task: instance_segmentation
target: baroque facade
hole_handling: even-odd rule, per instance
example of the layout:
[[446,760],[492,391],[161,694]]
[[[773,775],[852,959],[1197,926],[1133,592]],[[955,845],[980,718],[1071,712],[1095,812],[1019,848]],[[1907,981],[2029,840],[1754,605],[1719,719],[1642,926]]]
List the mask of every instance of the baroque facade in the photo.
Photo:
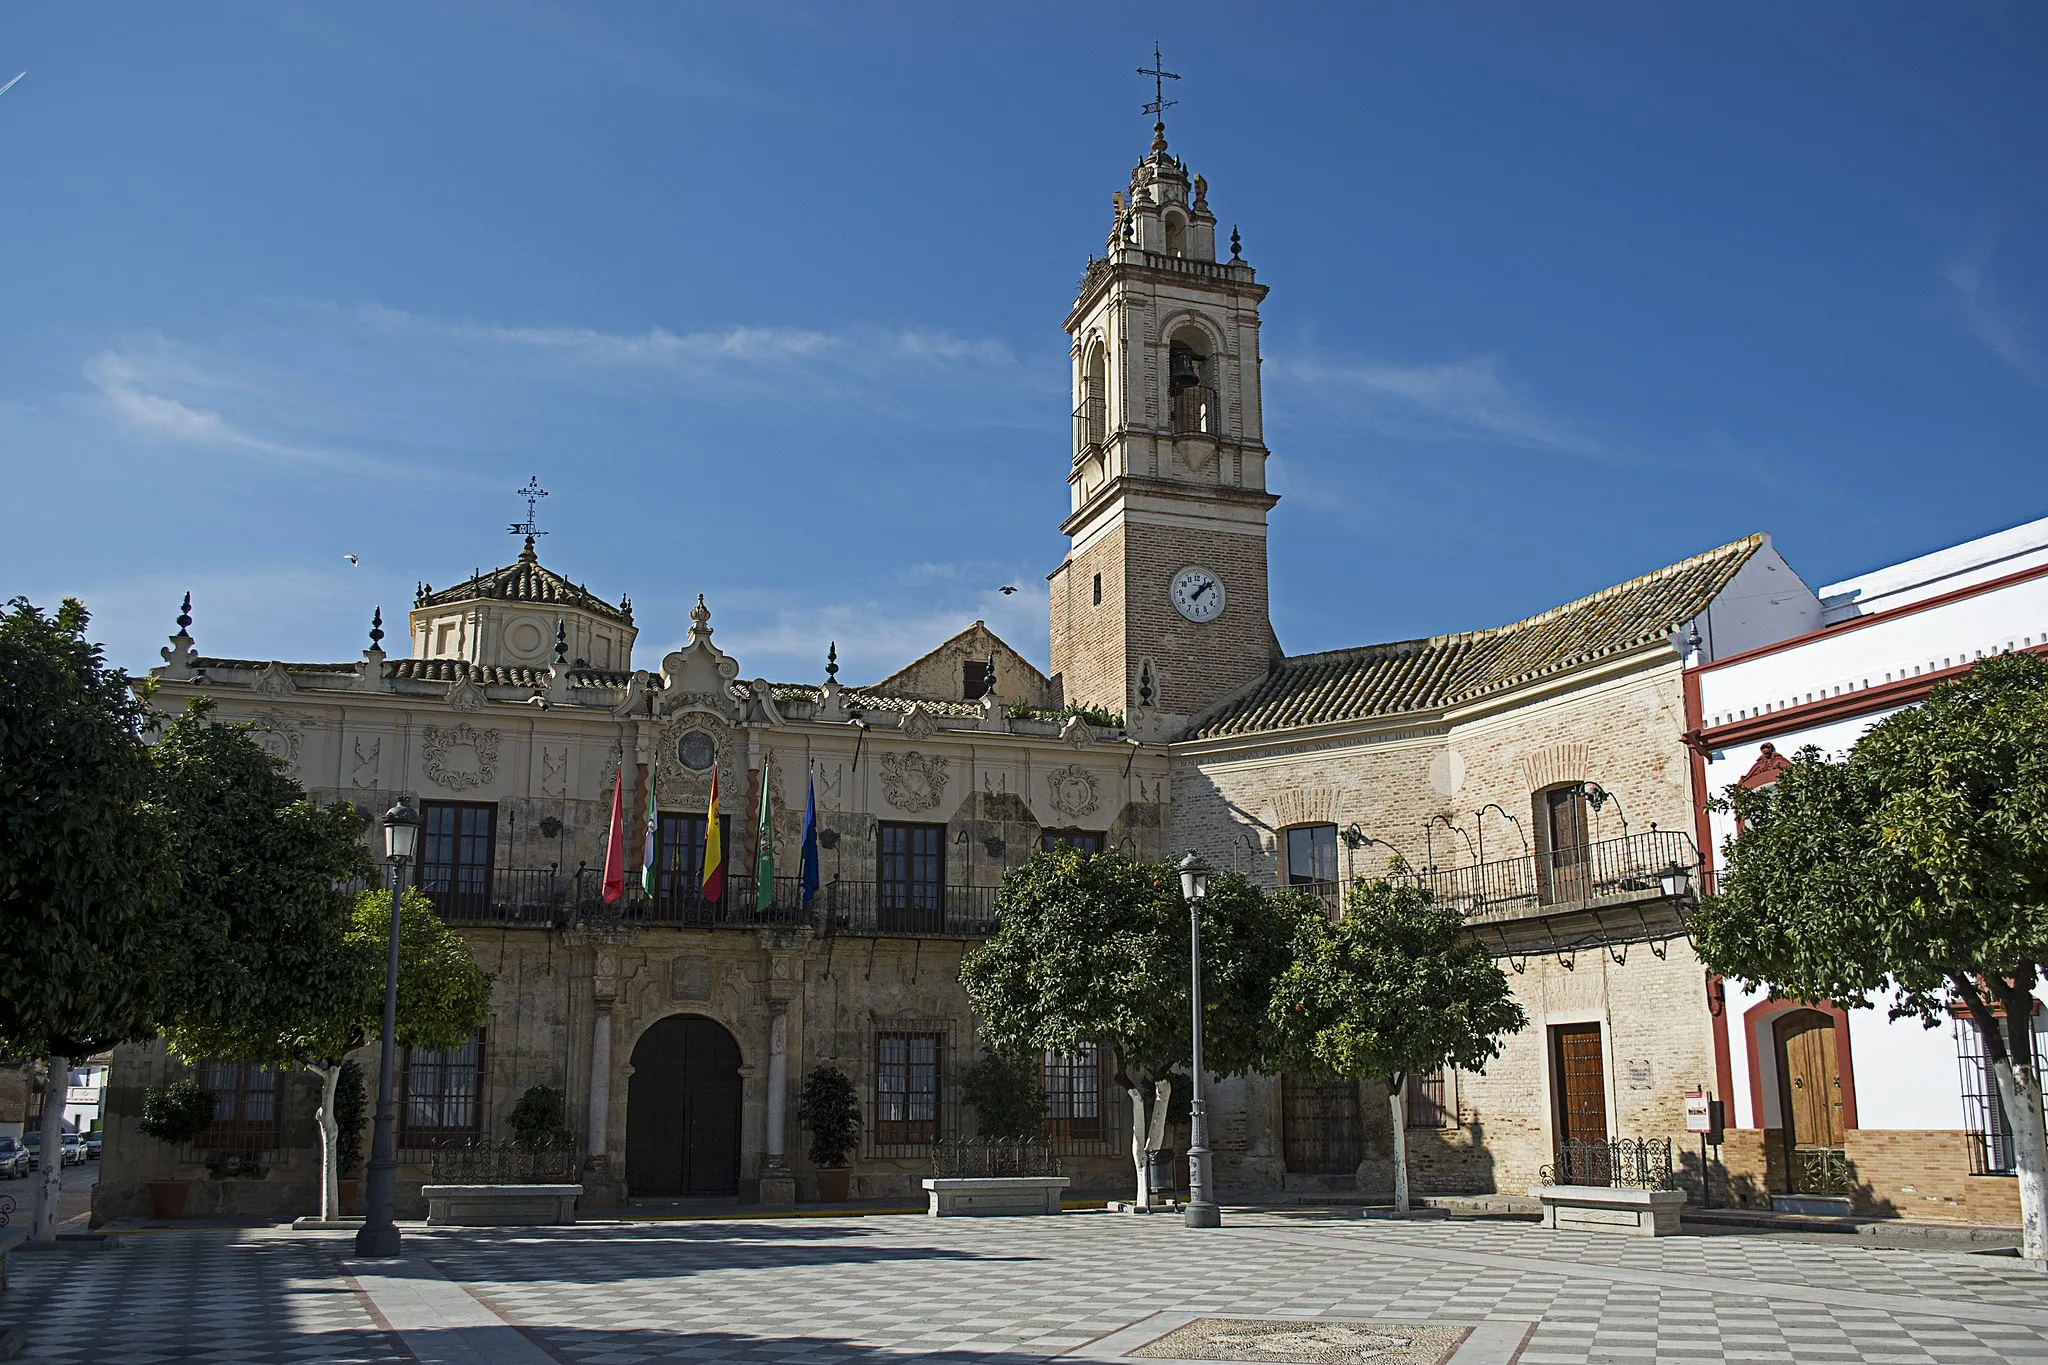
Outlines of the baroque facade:
[[[1507,966],[1531,1022],[1485,1074],[1419,1078],[1409,1100],[1410,1148],[1423,1191],[1520,1192],[1569,1140],[1683,1136],[1686,1092],[1715,1084],[1708,981],[1686,944],[1668,873],[1697,868],[1682,667],[1784,638],[1818,623],[1819,603],[1762,535],[1743,539],[1529,619],[1492,629],[1287,657],[1269,623],[1259,313],[1265,294],[1234,233],[1221,260],[1206,181],[1173,155],[1159,126],[1069,313],[1074,409],[1067,558],[1050,574],[1050,676],[977,623],[875,686],[744,680],[699,597],[688,640],[651,667],[637,665],[631,602],[608,603],[542,565],[530,536],[513,564],[416,597],[405,659],[372,647],[348,662],[309,664],[202,656],[185,615],[164,654],[157,705],[214,697],[224,719],[248,722],[316,796],[354,802],[369,819],[406,795],[427,817],[422,883],[495,979],[491,1023],[470,1048],[401,1065],[402,1189],[418,1189],[435,1142],[505,1135],[505,1113],[534,1084],[566,1094],[594,1206],[647,1195],[811,1196],[816,1182],[789,1114],[800,1077],[829,1062],[856,1079],[867,1120],[852,1184],[857,1197],[912,1194],[938,1140],[972,1130],[957,1079],[978,1045],[957,972],[962,953],[988,929],[1002,874],[1055,841],[1155,860],[1190,850],[1261,879],[1336,896],[1349,878],[1389,871],[1427,879]],[[316,1180],[308,1083],[225,1064],[202,1069],[226,1105],[215,1143],[172,1154],[134,1133],[141,1087],[174,1069],[161,1050],[127,1049],[115,1069],[99,1215],[139,1213],[145,1180],[212,1168],[195,1211],[307,1212]],[[1219,1185],[1226,1198],[1295,1186],[1389,1189],[1387,1107],[1364,1089],[1244,1076],[1221,1081],[1211,1099]],[[1046,1059],[1050,1129],[1081,1189],[1128,1184],[1124,1107],[1095,1055]],[[594,893],[615,776],[628,812],[643,809],[650,781],[659,815],[656,891],[607,909]],[[807,778],[817,784],[824,890],[807,913],[788,875],[756,910],[752,821],[765,785],[779,870],[794,871]],[[727,818],[728,890],[715,904],[694,893],[714,761]]]

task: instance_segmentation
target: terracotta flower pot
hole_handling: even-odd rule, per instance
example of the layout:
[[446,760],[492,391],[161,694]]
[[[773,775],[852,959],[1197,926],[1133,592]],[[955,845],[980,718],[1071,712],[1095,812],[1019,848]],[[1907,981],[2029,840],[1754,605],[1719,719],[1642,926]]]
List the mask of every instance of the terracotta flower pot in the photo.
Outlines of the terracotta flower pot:
[[849,1168],[821,1168],[817,1174],[820,1202],[835,1203],[848,1201],[851,1173]]
[[360,1216],[362,1212],[362,1178],[344,1178],[339,1181],[339,1210],[342,1217]]
[[157,1220],[172,1220],[182,1218],[185,1213],[189,1189],[188,1183],[183,1181],[148,1181],[147,1186],[149,1197],[151,1218]]

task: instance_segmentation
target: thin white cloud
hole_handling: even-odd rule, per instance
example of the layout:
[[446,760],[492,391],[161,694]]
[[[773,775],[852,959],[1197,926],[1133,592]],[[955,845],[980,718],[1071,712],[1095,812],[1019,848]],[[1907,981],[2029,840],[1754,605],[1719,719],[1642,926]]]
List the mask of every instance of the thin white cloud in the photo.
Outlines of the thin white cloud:
[[1987,232],[1968,248],[1956,254],[1941,267],[1941,275],[1949,287],[1966,331],[1985,345],[2000,360],[2035,386],[2048,388],[2048,351],[2033,339],[2032,320],[2025,311],[2004,298],[1988,271],[1995,247],[1995,235]]
[[1290,400],[1298,400],[1387,435],[1416,440],[1479,440],[1558,452],[1614,463],[1631,463],[1597,434],[1571,419],[1548,411],[1502,376],[1497,357],[1480,356],[1461,360],[1421,364],[1361,361],[1348,364],[1284,358],[1269,362],[1267,373],[1278,380]]

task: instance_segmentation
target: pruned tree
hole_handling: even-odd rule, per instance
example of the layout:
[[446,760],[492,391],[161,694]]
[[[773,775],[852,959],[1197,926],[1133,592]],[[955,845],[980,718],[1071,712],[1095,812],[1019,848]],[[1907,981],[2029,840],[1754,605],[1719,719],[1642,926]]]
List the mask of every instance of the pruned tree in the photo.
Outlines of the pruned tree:
[[1983,1040],[2003,1113],[2012,1130],[2021,1208],[2023,1257],[2048,1261],[2048,1146],[2044,1146],[2041,1069],[2031,1029],[2037,988],[2048,969],[2048,660],[2026,653],[1991,658],[1873,727],[1838,761],[1809,746],[1770,786],[1734,790],[1724,804],[1739,818],[1717,894],[1706,898],[1690,925],[1700,956],[1713,971],[1778,996],[1867,1008],[1884,995],[1892,1018],[1917,1018],[1930,1028],[1946,1020],[1952,1003],[1966,1011]]
[[1292,1074],[1354,1081],[1377,1080],[1387,1089],[1394,1158],[1394,1197],[1397,1211],[1409,1211],[1405,1100],[1409,1078],[1450,1066],[1477,1072],[1500,1053],[1503,1040],[1528,1022],[1504,975],[1479,941],[1466,934],[1459,914],[1433,903],[1428,891],[1410,884],[1381,880],[1355,883],[1347,894],[1345,914],[1334,922],[1319,914],[1298,919],[1291,961],[1273,988],[1270,1009],[1277,1063]]
[[[989,1042],[998,1052],[1071,1054],[1092,1043],[1109,1055],[1114,1082],[1132,1101],[1131,1149],[1138,1203],[1149,1203],[1147,1156],[1163,1144],[1176,1067],[1184,1072],[1191,1060],[1189,921],[1175,864],[1138,862],[1114,853],[1091,855],[1060,849],[1039,854],[1006,876],[997,897],[997,932],[964,958],[960,977]],[[1286,964],[1294,917],[1302,911],[1295,898],[1268,896],[1236,873],[1216,873],[1210,880],[1202,918],[1206,1064],[1219,1076],[1256,1069],[1265,1059],[1267,1001],[1271,985]]]
[[108,1047],[153,1036],[161,1011],[159,953],[181,937],[167,921],[180,909],[146,736],[150,716],[122,670],[106,667],[100,648],[84,639],[89,617],[81,602],[67,598],[53,616],[16,597],[0,617],[0,922],[6,926],[6,951],[0,953],[0,1051],[46,1057],[41,1196],[34,1237],[55,1240],[63,1093],[70,1062]]
[[[273,979],[274,993],[253,992],[244,1014],[191,1013],[180,1018],[168,1033],[173,1050],[185,1058],[230,1057],[284,1070],[306,1069],[321,1079],[321,1099],[317,1114],[323,1149],[321,1218],[339,1218],[340,1146],[335,1097],[346,1056],[374,1039],[381,1024],[389,941],[390,893],[370,890],[356,897],[331,951],[341,970],[318,996]],[[484,1025],[489,1013],[490,982],[459,935],[440,921],[426,896],[410,887],[401,899],[400,954],[395,1042],[398,1046],[443,1049],[458,1047]]]

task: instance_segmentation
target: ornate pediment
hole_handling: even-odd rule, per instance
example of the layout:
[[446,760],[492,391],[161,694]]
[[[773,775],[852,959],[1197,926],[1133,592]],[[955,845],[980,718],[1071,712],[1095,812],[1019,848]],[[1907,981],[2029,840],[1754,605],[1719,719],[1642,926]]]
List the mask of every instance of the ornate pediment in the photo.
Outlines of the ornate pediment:
[[282,662],[272,661],[261,670],[251,684],[254,691],[260,694],[278,696],[295,693],[298,689]]
[[731,692],[731,685],[739,675],[739,663],[712,644],[709,611],[701,594],[691,614],[692,625],[687,644],[665,656],[662,665],[662,689],[657,708],[664,715],[689,706],[704,707],[737,722],[741,711]]
[[901,723],[901,731],[908,738],[919,740],[930,738],[939,728],[933,711],[920,702],[914,702],[907,711]]
[[1077,749],[1084,748],[1094,743],[1095,738],[1092,726],[1079,715],[1069,717],[1062,727],[1059,737],[1061,741]]
[[445,696],[445,703],[450,709],[460,712],[474,712],[481,709],[487,700],[485,689],[466,673],[451,684]]

